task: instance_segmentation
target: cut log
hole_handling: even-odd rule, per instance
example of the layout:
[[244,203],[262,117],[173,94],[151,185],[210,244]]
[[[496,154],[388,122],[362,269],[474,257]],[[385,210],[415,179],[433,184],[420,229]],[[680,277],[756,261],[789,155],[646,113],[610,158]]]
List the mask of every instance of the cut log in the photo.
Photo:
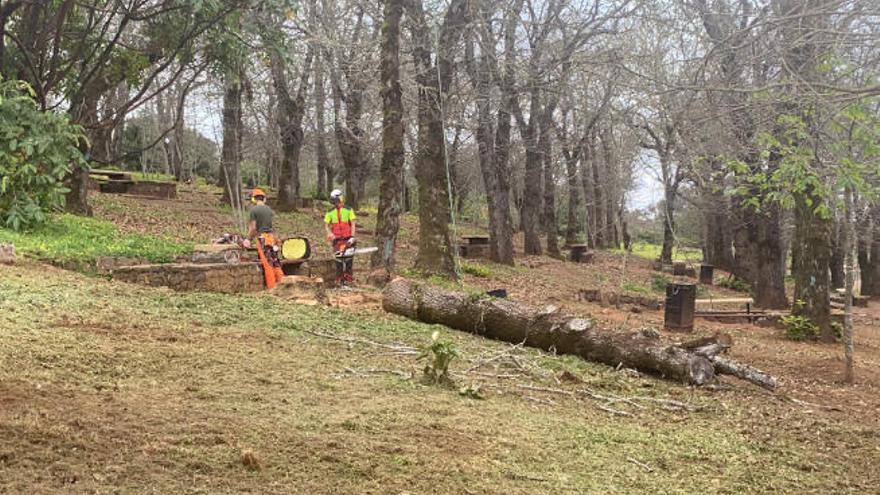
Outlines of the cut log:
[[398,277],[388,284],[383,291],[383,307],[386,311],[427,323],[438,323],[460,330],[515,344],[522,343],[526,345],[561,354],[577,355],[587,360],[614,366],[624,366],[685,383],[700,385],[713,381],[715,376],[714,366],[710,360],[673,345],[664,344],[655,332],[614,332],[595,329],[591,320],[564,315],[554,307],[538,309],[508,300],[483,297],[477,298],[461,293]]

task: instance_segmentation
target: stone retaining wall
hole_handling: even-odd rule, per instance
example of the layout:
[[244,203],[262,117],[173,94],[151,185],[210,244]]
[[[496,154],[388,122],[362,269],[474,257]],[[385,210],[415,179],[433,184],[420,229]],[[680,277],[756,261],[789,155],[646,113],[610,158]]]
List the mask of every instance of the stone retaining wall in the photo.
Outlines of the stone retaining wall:
[[175,290],[184,291],[208,291],[228,293],[254,292],[264,290],[264,278],[259,263],[250,263],[230,264],[222,263],[202,264],[181,263],[177,264],[161,264],[139,265],[117,268],[112,271],[113,280],[152,286],[165,286]]
[[128,194],[155,197],[169,199],[175,199],[177,196],[177,184],[173,182],[145,181],[135,181],[128,190]]

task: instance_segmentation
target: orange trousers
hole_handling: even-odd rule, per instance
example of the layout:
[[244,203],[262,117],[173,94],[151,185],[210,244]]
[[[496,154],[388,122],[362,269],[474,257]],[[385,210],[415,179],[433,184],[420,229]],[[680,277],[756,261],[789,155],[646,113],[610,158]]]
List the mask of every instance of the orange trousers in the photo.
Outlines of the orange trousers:
[[268,289],[273,289],[284,276],[280,261],[276,249],[275,251],[276,241],[272,233],[259,233],[257,240],[258,244],[257,249],[259,258],[264,274],[266,285]]

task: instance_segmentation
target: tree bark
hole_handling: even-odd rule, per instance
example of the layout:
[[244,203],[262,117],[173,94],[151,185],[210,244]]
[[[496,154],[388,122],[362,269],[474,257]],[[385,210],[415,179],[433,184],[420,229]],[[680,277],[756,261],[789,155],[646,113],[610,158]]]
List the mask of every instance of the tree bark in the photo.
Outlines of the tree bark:
[[554,173],[554,164],[551,133],[553,114],[555,110],[555,104],[549,103],[539,123],[539,148],[543,170],[544,187],[543,202],[543,216],[544,232],[546,236],[547,251],[548,255],[557,258],[561,258],[558,242],[558,236],[556,212],[556,191]]
[[603,184],[605,204],[604,209],[606,217],[605,219],[606,233],[604,237],[606,242],[604,247],[612,247],[617,248],[620,244],[619,233],[617,227],[618,197],[619,193],[617,185],[618,173],[618,167],[614,154],[612,129],[608,126],[603,126],[601,130],[601,145],[603,154],[602,159],[604,167],[604,177]]
[[780,209],[778,205],[768,204],[760,213],[755,211],[748,205],[739,205],[736,245],[735,275],[749,282],[752,286],[756,307],[772,309],[784,309],[789,307],[784,285],[785,267],[785,250],[783,246]]
[[449,190],[445,161],[445,131],[442,118],[442,104],[451,82],[453,67],[453,52],[462,34],[468,12],[466,0],[453,0],[446,13],[440,33],[436,65],[432,61],[432,45],[421,0],[407,3],[414,46],[413,50],[417,80],[419,84],[418,141],[415,164],[419,193],[419,250],[415,266],[424,273],[434,273],[457,278],[454,256],[455,247],[451,238],[448,220],[450,215]]
[[603,164],[595,149],[595,139],[592,139],[589,145],[592,175],[593,200],[592,217],[595,223],[594,229],[595,247],[607,247],[606,237],[608,233],[606,221],[607,217],[605,210],[605,202],[601,176],[604,176]]
[[242,194],[241,183],[241,144],[242,122],[242,78],[240,73],[232,73],[227,75],[225,83],[222,117],[222,133],[223,139],[221,153],[221,163],[220,178],[223,189],[222,201],[236,208],[240,207]]
[[307,89],[311,64],[314,54],[314,50],[310,45],[303,65],[298,88],[296,95],[292,96],[289,91],[286,70],[286,65],[278,48],[269,49],[270,66],[275,93],[278,99],[280,108],[276,116],[282,144],[282,160],[279,181],[279,188],[277,208],[282,211],[295,210],[297,201],[300,195],[299,160],[303,142],[304,133],[302,123],[305,111],[305,94]]
[[469,295],[399,278],[387,285],[383,292],[383,307],[386,311],[427,323],[438,323],[460,330],[511,343],[521,343],[560,354],[577,355],[587,360],[614,366],[624,366],[689,384],[701,385],[713,382],[715,375],[714,366],[709,359],[679,347],[662,343],[656,334],[637,332],[616,332],[596,330],[590,320],[575,318],[558,313],[555,308],[538,309],[507,300],[484,297],[476,300]]
[[880,270],[880,236],[876,230],[876,208],[872,207],[867,213],[866,217],[860,222],[860,227],[858,237],[858,261],[860,272],[860,291],[861,295],[872,296],[880,295],[880,283],[878,285]]
[[829,261],[829,265],[831,272],[831,288],[834,289],[844,288],[845,284],[845,261],[846,253],[844,245],[845,243],[845,227],[839,218],[833,222],[832,231],[830,239],[830,247],[831,251]]
[[[364,11],[360,8],[351,40],[346,40],[346,45],[352,46],[347,53],[340,47],[326,55],[331,73],[330,83],[332,88],[334,109],[334,131],[344,169],[345,191],[346,204],[355,209],[359,208],[364,195],[369,164],[364,151],[364,134],[361,124],[364,111],[364,98],[367,87],[366,70],[356,61],[359,55],[357,48],[362,41]],[[336,64],[332,62],[334,55]]]
[[317,172],[317,188],[316,195],[320,198],[327,198],[332,189],[333,183],[332,168],[329,162],[329,155],[326,141],[325,112],[326,99],[325,88],[324,65],[321,61],[321,57],[317,57],[315,65],[314,97],[315,105],[315,129]]
[[381,166],[381,181],[377,223],[376,228],[376,242],[379,249],[371,258],[372,267],[383,266],[389,274],[393,269],[396,243],[400,220],[404,165],[404,137],[402,91],[400,83],[400,26],[403,13],[403,0],[384,0],[384,21],[382,25],[381,58],[381,89],[383,101],[383,152]]
[[677,192],[670,183],[664,187],[664,202],[663,211],[661,212],[664,231],[663,232],[663,240],[660,259],[661,263],[667,264],[671,264],[674,244],[675,220],[674,216],[677,198]]
[[[92,209],[88,202],[88,188],[89,176],[88,169],[77,165],[66,178],[65,183],[69,190],[65,199],[65,210],[72,214],[92,216]],[[100,91],[95,90],[86,92],[82,101],[73,104],[71,110],[71,120],[87,129],[96,125],[98,120],[98,103],[100,96]],[[90,145],[84,140],[80,140],[80,150],[88,159],[90,155]]]
[[844,219],[842,223],[843,233],[843,250],[845,258],[845,297],[844,320],[844,336],[845,371],[844,382],[849,383],[854,383],[854,336],[852,308],[853,304],[854,282],[854,271],[853,260],[855,236],[855,227],[853,223],[853,191],[848,185],[844,192]]
[[568,197],[568,213],[566,225],[566,232],[565,241],[567,245],[577,244],[582,231],[582,227],[578,215],[581,208],[580,189],[578,182],[578,160],[569,153],[565,151],[564,158],[566,165],[566,174]]
[[816,213],[816,208],[822,204],[821,198],[811,195],[813,200],[812,204],[807,204],[806,195],[798,195],[795,199],[795,231],[792,246],[792,274],[795,284],[792,314],[807,317],[820,328],[821,341],[834,342],[835,338],[830,319],[830,283],[829,272],[831,224],[830,220]]
[[523,196],[523,204],[521,216],[521,226],[524,233],[524,251],[526,255],[540,255],[543,251],[540,240],[541,207],[543,194],[542,169],[542,157],[539,150],[537,122],[541,106],[540,101],[540,92],[535,81],[531,90],[531,99],[528,122],[519,122],[520,131],[526,148],[525,171],[525,180]]

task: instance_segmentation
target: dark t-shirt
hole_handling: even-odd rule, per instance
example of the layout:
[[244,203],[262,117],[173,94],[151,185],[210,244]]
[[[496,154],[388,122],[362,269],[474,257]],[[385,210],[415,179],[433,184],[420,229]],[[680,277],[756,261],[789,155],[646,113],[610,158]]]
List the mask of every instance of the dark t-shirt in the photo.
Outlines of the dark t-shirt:
[[269,232],[273,231],[272,221],[274,213],[268,206],[259,204],[250,209],[250,220],[256,222],[256,229],[258,233]]

